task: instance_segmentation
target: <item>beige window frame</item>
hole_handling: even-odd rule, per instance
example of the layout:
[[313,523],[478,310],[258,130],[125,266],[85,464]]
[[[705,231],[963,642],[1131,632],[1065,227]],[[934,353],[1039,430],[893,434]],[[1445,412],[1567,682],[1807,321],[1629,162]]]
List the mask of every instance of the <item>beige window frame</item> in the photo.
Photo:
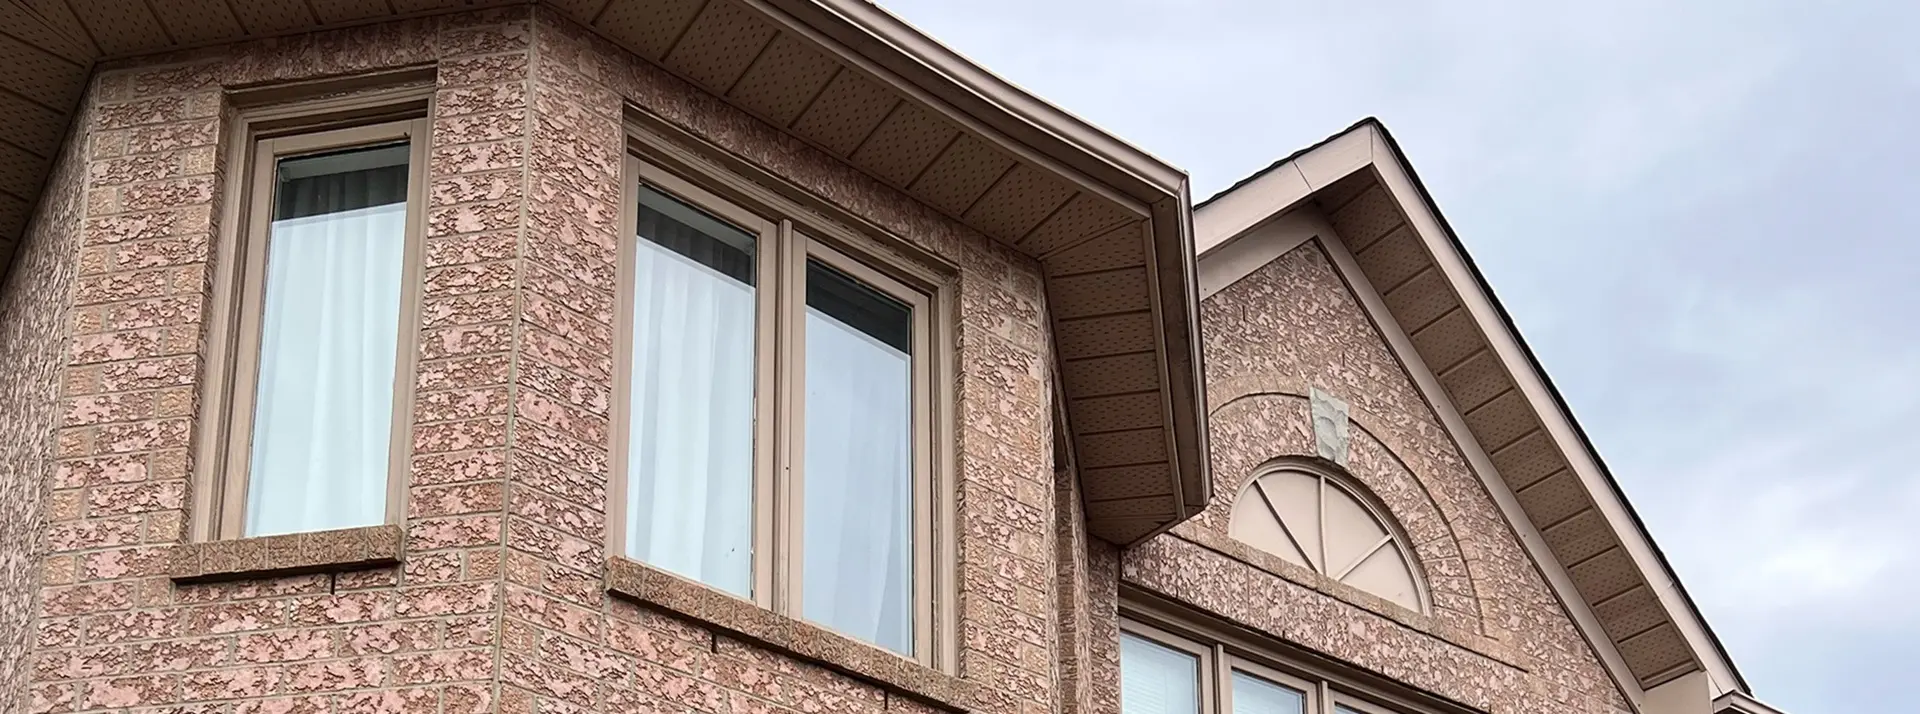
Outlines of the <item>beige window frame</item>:
[[[639,190],[643,184],[756,236],[754,415],[752,603],[781,615],[803,620],[804,457],[806,272],[811,259],[911,307],[912,321],[912,653],[910,657],[873,643],[874,648],[944,671],[954,671],[957,661],[957,627],[953,620],[955,573],[951,481],[953,397],[946,386],[955,359],[950,332],[955,308],[950,276],[902,255],[898,243],[850,227],[765,185],[718,166],[658,133],[629,125],[633,149],[626,158],[623,196],[611,441],[612,482],[609,490],[607,552],[626,558],[628,444],[635,292],[632,270]],[[739,596],[710,587],[727,598]]]
[[415,379],[425,220],[425,187],[430,135],[430,85],[364,92],[317,101],[248,107],[245,95],[232,98],[243,107],[232,132],[227,173],[235,193],[228,198],[213,259],[213,276],[203,376],[209,387],[201,403],[195,477],[202,487],[196,489],[191,534],[199,542],[243,538],[259,364],[269,235],[278,162],[286,158],[404,142],[409,146],[401,293],[389,441],[385,523],[398,523],[404,515]]
[[1472,714],[1473,710],[1449,702],[1439,703],[1371,684],[1380,680],[1377,676],[1350,676],[1336,668],[1314,665],[1243,633],[1216,626],[1175,607],[1127,605],[1122,608],[1120,631],[1200,657],[1200,714],[1233,714],[1233,673],[1238,671],[1303,694],[1303,714],[1344,714],[1338,707],[1360,714]]

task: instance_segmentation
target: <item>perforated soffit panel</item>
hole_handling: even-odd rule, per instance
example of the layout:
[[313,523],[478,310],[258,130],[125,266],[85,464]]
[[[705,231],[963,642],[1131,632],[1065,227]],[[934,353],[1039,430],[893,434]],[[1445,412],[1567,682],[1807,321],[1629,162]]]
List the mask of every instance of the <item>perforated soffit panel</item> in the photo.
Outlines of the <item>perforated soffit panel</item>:
[[1599,621],[1641,686],[1650,687],[1698,668],[1692,652],[1647,581],[1539,421],[1458,296],[1375,173],[1364,169],[1319,191],[1314,199],[1411,341],[1495,467]]
[[[1141,202],[1141,185],[1114,187],[1095,182],[894,80],[752,0],[551,0],[547,5],[688,80],[1014,249],[1042,260],[1077,461],[1087,485],[1091,528],[1099,538],[1126,544],[1190,515],[1206,487],[1198,397],[1198,376],[1190,297],[1191,275],[1166,275],[1190,254],[1181,195],[1166,194]],[[0,120],[12,129],[0,138],[0,261],[10,261],[95,59],[492,5],[529,4],[462,0],[254,0],[230,3],[213,0],[0,0]]]

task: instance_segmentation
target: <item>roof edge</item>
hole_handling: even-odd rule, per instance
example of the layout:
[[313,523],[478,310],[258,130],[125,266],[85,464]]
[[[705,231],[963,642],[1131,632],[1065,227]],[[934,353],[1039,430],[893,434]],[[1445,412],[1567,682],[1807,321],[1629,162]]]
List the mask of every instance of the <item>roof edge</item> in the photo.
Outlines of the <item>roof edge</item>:
[[868,0],[759,0],[800,20],[865,58],[899,75],[1005,134],[1149,204],[1166,195],[1179,195],[1187,173],[1146,151],[1004,79]]
[[1372,126],[1392,153],[1392,158],[1407,175],[1427,210],[1434,216],[1454,251],[1473,276],[1475,290],[1479,290],[1500,318],[1501,323],[1552,401],[1552,406],[1578,439],[1587,459],[1594,465],[1608,487],[1613,501],[1630,518],[1633,528],[1632,535],[1653,554],[1665,582],[1685,605],[1687,615],[1707,637],[1713,650],[1712,654],[1731,676],[1739,693],[1749,693],[1752,689],[1731,658],[1724,645],[1678,577],[1669,560],[1657,543],[1584,428],[1575,417],[1563,394],[1553,382],[1537,355],[1524,339],[1510,313],[1497,297],[1485,276],[1407,158],[1405,152],[1382,121],[1368,116],[1355,126]]
[[1713,709],[1716,714],[1786,714],[1784,711],[1764,703],[1748,694],[1739,692],[1733,692],[1722,695],[1713,701]]

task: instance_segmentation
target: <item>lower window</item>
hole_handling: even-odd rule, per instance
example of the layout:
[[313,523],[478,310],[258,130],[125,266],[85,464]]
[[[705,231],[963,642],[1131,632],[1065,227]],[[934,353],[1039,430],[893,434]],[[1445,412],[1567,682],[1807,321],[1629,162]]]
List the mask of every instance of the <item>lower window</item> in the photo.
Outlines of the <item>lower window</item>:
[[1372,702],[1383,697],[1364,697],[1342,684],[1303,672],[1291,673],[1263,663],[1233,647],[1205,642],[1134,621],[1123,620],[1121,630],[1121,714],[1396,714],[1402,710],[1385,708]]

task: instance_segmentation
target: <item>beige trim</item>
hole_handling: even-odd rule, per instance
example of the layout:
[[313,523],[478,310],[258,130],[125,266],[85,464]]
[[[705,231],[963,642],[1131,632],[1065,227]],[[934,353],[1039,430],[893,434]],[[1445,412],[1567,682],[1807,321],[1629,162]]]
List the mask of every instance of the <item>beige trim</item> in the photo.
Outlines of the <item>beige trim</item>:
[[[213,257],[213,291],[209,307],[202,398],[195,449],[195,493],[190,531],[196,542],[242,537],[250,453],[272,192],[278,158],[403,140],[410,142],[407,213],[390,442],[386,523],[398,523],[404,516],[418,342],[427,162],[431,128],[428,118],[431,86],[374,91],[317,101],[260,107],[243,111],[231,129],[228,190],[240,189],[228,199]],[[412,118],[368,123],[398,115]]]
[[909,306],[912,314],[913,508],[912,519],[913,661],[950,673],[957,665],[956,586],[952,422],[955,413],[950,376],[957,367],[951,332],[957,318],[952,272],[916,259],[919,252],[888,236],[855,230],[723,167],[638,123],[630,123],[631,148],[626,171],[620,274],[620,303],[613,439],[614,482],[610,487],[608,550],[624,558],[628,419],[626,397],[631,379],[633,279],[630,266],[638,187],[644,183],[757,235],[756,404],[754,603],[795,619],[803,613],[804,461],[805,279],[809,261],[817,261]]
[[1785,714],[1784,711],[1766,704],[1751,696],[1740,692],[1728,692],[1714,700],[1713,707],[1716,714]]

